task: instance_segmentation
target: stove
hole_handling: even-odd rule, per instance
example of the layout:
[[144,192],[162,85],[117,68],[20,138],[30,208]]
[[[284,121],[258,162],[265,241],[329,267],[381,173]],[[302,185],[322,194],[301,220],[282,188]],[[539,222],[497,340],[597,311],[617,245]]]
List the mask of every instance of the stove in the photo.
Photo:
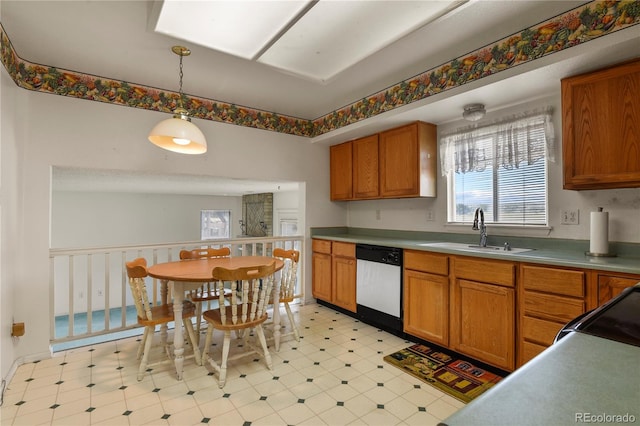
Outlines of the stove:
[[574,332],[583,333],[615,341],[640,347],[640,283],[628,288],[605,304],[575,319],[566,325],[556,336],[556,342],[569,333]]

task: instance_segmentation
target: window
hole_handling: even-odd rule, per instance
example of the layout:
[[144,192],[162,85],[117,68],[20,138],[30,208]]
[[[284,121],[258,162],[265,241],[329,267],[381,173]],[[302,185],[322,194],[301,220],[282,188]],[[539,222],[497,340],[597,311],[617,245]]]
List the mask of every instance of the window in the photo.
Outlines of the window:
[[297,219],[280,219],[280,236],[298,236],[298,226]]
[[[298,225],[298,211],[295,209],[279,208],[275,210],[275,217],[277,225],[278,235],[282,237],[291,236],[299,236]],[[285,242],[283,248],[291,248],[296,250],[300,250],[300,241],[293,241],[292,247],[290,241]]]
[[526,114],[492,125],[478,128],[466,129],[441,137],[441,151],[442,173],[447,178],[448,194],[448,222],[471,222],[477,208],[483,209],[486,222],[503,224],[524,225],[547,225],[547,161],[553,161],[553,129],[551,121],[551,109],[543,112]]
[[230,210],[201,210],[201,240],[218,239],[226,239],[230,238]]

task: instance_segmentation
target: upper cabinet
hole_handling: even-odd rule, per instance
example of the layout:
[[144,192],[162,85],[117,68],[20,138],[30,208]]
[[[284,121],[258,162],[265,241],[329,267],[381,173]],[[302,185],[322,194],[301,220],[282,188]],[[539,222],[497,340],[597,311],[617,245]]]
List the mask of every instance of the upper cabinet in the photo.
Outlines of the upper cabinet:
[[436,197],[437,141],[437,129],[435,125],[422,122],[415,122],[400,127],[331,147],[331,200],[352,200],[386,198]]
[[376,198],[379,196],[379,151],[378,134],[351,141],[353,153],[353,198],[357,199]]
[[575,190],[640,187],[640,58],[613,67],[590,73],[563,79],[561,83],[562,94],[564,188]]
[[352,163],[353,163],[352,146],[350,142],[346,144],[335,145],[330,147],[330,184],[331,200],[348,200],[353,198],[353,181],[352,172],[353,168]]
[[380,195],[384,198],[413,197],[436,197],[436,171],[437,165],[436,161],[437,131],[435,125],[422,122],[417,122],[409,125],[390,130],[380,133],[379,139],[380,167]]

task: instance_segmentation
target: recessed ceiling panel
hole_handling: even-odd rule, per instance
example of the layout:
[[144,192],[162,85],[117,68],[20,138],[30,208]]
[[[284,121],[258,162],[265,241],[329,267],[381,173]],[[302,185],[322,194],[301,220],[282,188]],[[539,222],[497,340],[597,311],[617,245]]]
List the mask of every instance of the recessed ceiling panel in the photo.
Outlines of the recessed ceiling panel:
[[285,72],[318,82],[326,82],[341,72],[399,39],[463,4],[469,0],[410,1],[366,0],[357,1],[335,0],[278,1],[270,0],[200,1],[165,0],[161,5],[156,24],[154,28],[157,32],[250,60],[255,60]]
[[165,0],[162,4],[154,30],[157,32],[247,59],[252,59],[296,17],[310,2],[306,1],[239,0],[233,1],[201,1]]
[[412,32],[467,1],[326,1],[320,0],[261,56],[258,61],[292,73],[316,80],[326,82],[339,73],[404,36]]

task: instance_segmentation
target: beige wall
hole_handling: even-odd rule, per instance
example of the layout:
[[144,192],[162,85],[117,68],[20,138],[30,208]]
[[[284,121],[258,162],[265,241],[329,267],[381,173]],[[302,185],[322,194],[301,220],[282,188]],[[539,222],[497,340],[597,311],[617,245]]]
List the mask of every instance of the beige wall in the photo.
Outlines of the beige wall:
[[[13,173],[17,175],[11,188],[3,188],[2,221],[2,244],[12,249],[11,259],[2,257],[2,296],[3,340],[6,334],[7,318],[25,322],[26,334],[11,346],[2,344],[2,377],[6,376],[12,363],[47,356],[49,349],[49,262],[51,202],[51,166],[115,169],[161,173],[197,174],[269,180],[288,180],[301,182],[301,211],[305,212],[301,220],[306,235],[310,226],[337,226],[346,224],[345,207],[328,201],[329,183],[327,176],[329,157],[327,147],[311,143],[304,138],[224,124],[195,120],[209,140],[209,152],[202,156],[185,156],[164,151],[147,142],[146,136],[150,128],[168,115],[152,112],[32,92],[13,88],[7,97],[2,91],[3,118],[2,129],[2,175]],[[311,268],[306,268],[306,292],[311,298]],[[14,145],[19,154],[5,156],[5,145]],[[2,71],[3,88],[12,84]],[[5,113],[4,106],[11,102],[13,114]],[[16,212],[9,216],[5,213],[8,205]],[[310,265],[310,241],[306,245]],[[10,134],[5,142],[4,134]],[[34,317],[33,312],[42,313]]]
[[200,219],[201,209],[230,210],[232,235],[240,230],[238,220],[242,218],[242,196],[230,197],[203,195],[100,192],[54,191],[52,199],[51,230],[51,248],[68,248],[154,244],[185,241],[195,241],[201,238]]
[[17,346],[20,344],[10,336],[11,325],[14,318],[14,285],[18,272],[12,267],[15,263],[22,246],[19,229],[21,225],[20,204],[18,188],[21,183],[19,172],[22,167],[21,158],[22,148],[18,142],[20,132],[22,128],[22,118],[17,111],[23,106],[23,98],[19,96],[19,90],[6,73],[0,71],[0,246],[0,375],[4,379],[14,363]]

